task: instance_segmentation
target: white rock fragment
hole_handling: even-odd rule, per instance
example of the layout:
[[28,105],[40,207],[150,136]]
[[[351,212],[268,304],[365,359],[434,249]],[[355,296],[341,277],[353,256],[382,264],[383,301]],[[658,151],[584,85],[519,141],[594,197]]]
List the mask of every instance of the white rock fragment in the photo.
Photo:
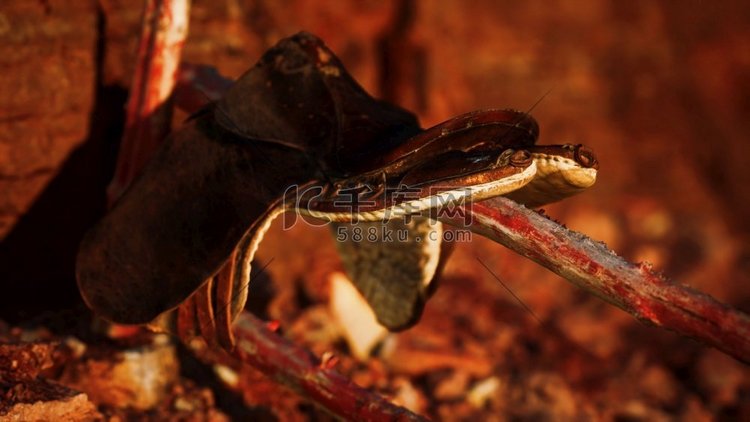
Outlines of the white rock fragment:
[[227,366],[219,364],[214,364],[213,369],[214,373],[221,379],[224,384],[230,387],[235,388],[239,385],[239,374],[231,368]]
[[476,383],[467,394],[467,401],[475,407],[478,408],[482,408],[492,397],[496,393],[500,387],[500,380],[496,377],[493,376]]
[[342,333],[354,357],[360,360],[366,360],[375,346],[387,336],[388,331],[377,322],[375,315],[363,297],[342,272],[335,272],[330,277],[331,288],[330,305],[331,312],[340,327]]

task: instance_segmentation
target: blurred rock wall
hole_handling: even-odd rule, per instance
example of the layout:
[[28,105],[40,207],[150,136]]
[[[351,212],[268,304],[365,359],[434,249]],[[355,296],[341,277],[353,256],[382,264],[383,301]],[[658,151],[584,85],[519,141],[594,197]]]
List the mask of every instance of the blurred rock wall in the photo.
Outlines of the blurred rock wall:
[[96,45],[98,33],[95,5],[93,1],[49,3],[16,1],[3,3],[0,9],[0,68],[3,76],[0,80],[0,237],[6,235],[21,215],[25,213],[54,176],[71,151],[87,138],[96,82]]

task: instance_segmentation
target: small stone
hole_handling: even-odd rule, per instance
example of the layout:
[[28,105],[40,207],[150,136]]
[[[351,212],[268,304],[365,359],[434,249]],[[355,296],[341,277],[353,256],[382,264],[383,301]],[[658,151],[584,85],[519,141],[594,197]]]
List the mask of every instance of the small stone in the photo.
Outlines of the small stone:
[[5,386],[0,386],[0,402],[0,420],[7,421],[61,421],[70,422],[100,420],[101,416],[94,405],[88,398],[86,394],[73,390],[64,386],[41,379],[20,381],[6,390]]
[[435,389],[434,394],[435,398],[442,400],[447,400],[458,399],[464,396],[467,392],[470,377],[468,372],[460,370],[454,370],[451,375],[439,383]]
[[212,366],[215,373],[228,387],[236,388],[239,382],[239,377],[238,373],[231,368],[227,366],[219,364]]
[[186,398],[182,397],[177,397],[174,402],[174,409],[178,411],[185,412],[191,412],[195,411],[195,407],[191,401]]
[[388,331],[378,323],[374,313],[365,300],[343,273],[337,272],[332,274],[330,278],[331,286],[331,293],[330,306],[333,314],[354,357],[362,361],[367,360],[371,352],[387,335]]
[[467,401],[477,408],[483,407],[495,394],[499,389],[501,384],[498,378],[493,376],[476,383],[467,394]]
[[422,392],[413,385],[408,379],[399,377],[400,378],[395,379],[393,384],[395,385],[397,389],[393,401],[396,404],[404,407],[416,413],[423,413],[427,404],[427,400]]
[[59,343],[53,342],[39,341],[41,342],[24,342],[0,344],[0,380],[32,380],[36,378],[42,370],[49,368],[53,365],[52,352],[59,347]]
[[87,349],[87,345],[75,337],[69,336],[64,339],[64,344],[69,350],[71,355],[70,358],[73,359],[78,359],[82,357],[85,353]]
[[116,407],[129,407],[140,410],[150,409],[165,399],[179,375],[179,367],[174,346],[160,338],[164,335],[156,335],[152,343],[122,350],[108,350],[104,353],[93,355],[65,369],[60,382],[87,393],[93,402]]

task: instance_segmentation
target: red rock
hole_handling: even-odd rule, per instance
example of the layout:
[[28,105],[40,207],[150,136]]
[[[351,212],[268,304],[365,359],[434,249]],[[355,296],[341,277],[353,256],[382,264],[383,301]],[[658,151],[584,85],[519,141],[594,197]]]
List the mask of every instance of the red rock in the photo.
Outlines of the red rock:
[[55,343],[45,342],[31,342],[29,343],[10,343],[0,344],[0,382],[6,381],[34,380],[42,370],[49,368],[53,365],[52,353],[59,345]]
[[19,382],[7,387],[0,382],[0,420],[15,421],[60,421],[71,422],[100,420],[101,416],[97,411],[95,406],[88,398],[86,394],[71,389],[42,379],[36,379]]
[[38,2],[6,1],[0,7],[0,72],[3,76],[0,80],[0,240],[4,237],[20,216],[27,211],[40,192],[53,177],[65,158],[87,137],[95,83],[96,1],[69,2],[63,1]]
[[121,350],[114,348],[92,351],[90,355],[66,368],[61,380],[65,384],[85,392],[96,404],[122,408],[127,407],[143,410],[153,408],[167,397],[179,374],[179,365],[174,347],[164,335],[157,335],[153,343]]

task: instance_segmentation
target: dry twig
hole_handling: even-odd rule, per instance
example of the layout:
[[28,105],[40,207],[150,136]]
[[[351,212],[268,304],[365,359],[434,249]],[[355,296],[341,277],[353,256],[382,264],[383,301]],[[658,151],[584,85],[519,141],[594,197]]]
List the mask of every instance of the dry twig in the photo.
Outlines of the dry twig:
[[390,421],[396,420],[407,421],[424,421],[424,418],[406,409],[391,403],[380,395],[373,393],[358,386],[331,368],[327,364],[288,340],[277,335],[267,328],[263,322],[248,312],[243,312],[235,323],[234,330],[237,340],[234,356],[238,358],[244,363],[252,366],[278,382],[291,388],[334,414],[347,420]]
[[120,146],[114,177],[107,190],[109,203],[112,204],[124,191],[152,155],[170,130],[171,108],[170,100],[174,87],[183,45],[188,33],[189,9],[189,0],[146,0],[135,70],[127,102],[125,129]]
[[[489,238],[540,264],[587,291],[624,310],[644,322],[671,330],[710,345],[746,363],[750,363],[750,317],[745,314],[702,293],[680,284],[668,280],[656,272],[647,264],[636,265],[626,261],[607,248],[603,243],[594,241],[508,199],[496,198],[464,207],[472,223],[470,230]],[[446,217],[443,221],[450,224],[463,225],[466,217]]]

